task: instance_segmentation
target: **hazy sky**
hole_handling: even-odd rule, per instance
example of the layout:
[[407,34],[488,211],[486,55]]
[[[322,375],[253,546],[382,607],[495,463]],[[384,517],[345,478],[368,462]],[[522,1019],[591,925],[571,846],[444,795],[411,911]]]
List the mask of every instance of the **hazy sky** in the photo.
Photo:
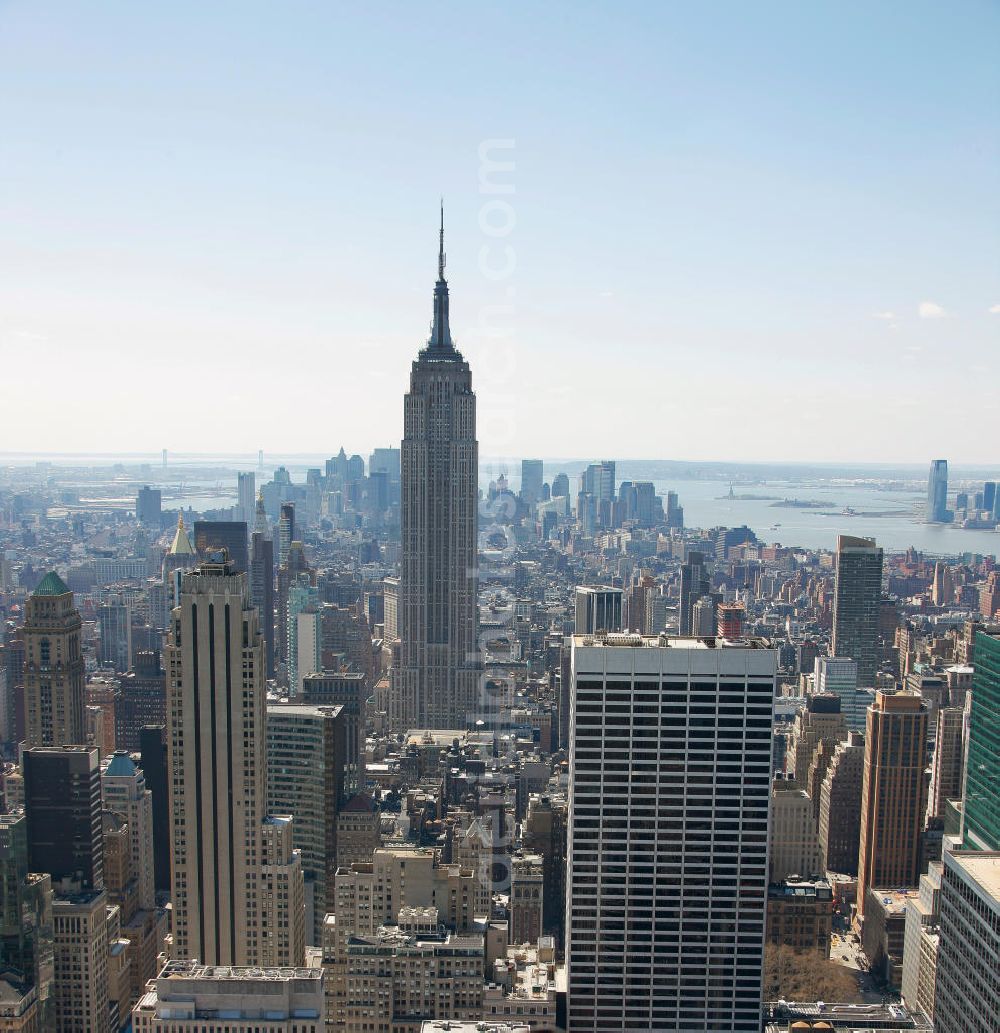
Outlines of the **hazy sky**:
[[[409,364],[427,337],[435,269],[438,195],[445,194],[453,332],[473,367],[482,454],[749,460],[778,459],[996,462],[1000,359],[1000,62],[1000,5],[988,0],[847,2],[469,3],[60,3],[0,1],[0,450],[336,451],[398,442]],[[514,161],[510,193],[482,192],[480,151],[485,140],[514,141],[492,157]]]

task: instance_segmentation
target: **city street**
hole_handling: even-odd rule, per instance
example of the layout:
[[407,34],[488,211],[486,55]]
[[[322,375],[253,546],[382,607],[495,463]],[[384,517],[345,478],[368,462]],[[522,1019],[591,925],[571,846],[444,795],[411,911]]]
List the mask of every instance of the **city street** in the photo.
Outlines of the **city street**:
[[831,951],[831,960],[844,967],[850,969],[855,976],[862,997],[865,1003],[877,1003],[899,999],[897,994],[886,994],[877,984],[869,972],[867,959],[861,946],[852,932],[834,932],[832,936]]

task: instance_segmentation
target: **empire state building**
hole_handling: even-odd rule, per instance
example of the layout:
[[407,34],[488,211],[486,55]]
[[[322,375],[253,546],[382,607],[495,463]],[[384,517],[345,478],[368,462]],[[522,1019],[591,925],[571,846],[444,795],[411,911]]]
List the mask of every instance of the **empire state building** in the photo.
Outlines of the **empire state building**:
[[430,339],[411,366],[410,389],[404,397],[404,436],[401,443],[401,565],[398,613],[400,656],[391,676],[390,720],[394,729],[463,729],[476,717],[480,671],[477,643],[477,544],[478,444],[476,437],[476,403],[469,365],[453,344],[449,324],[449,296],[446,278],[442,212],[437,283],[434,292],[434,314]]

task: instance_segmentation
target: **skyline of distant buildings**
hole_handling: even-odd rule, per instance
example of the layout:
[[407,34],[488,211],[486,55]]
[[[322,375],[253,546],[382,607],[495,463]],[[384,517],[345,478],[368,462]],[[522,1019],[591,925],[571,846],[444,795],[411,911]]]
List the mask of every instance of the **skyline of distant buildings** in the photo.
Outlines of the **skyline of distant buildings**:
[[[288,469],[237,471],[235,505],[198,513],[164,509],[162,488],[141,486],[132,509],[88,508],[52,474],[20,491],[0,480],[0,871],[8,888],[0,940],[0,1019],[24,1033],[172,1032],[181,1023],[209,1032],[384,1033],[519,1022],[531,1032],[783,1033],[859,1005],[873,1029],[986,1029],[1000,1007],[1000,983],[980,959],[995,953],[1000,845],[1000,573],[995,556],[932,557],[842,533],[832,551],[765,543],[750,526],[687,527],[679,494],[627,476],[607,457],[546,479],[543,459],[523,457],[518,491],[502,471],[480,486],[473,373],[451,337],[442,219],[431,336],[412,364],[401,447],[335,455],[295,480]],[[976,527],[998,504],[994,481],[949,506],[946,463],[930,470],[927,517]],[[828,987],[860,1000],[811,1001]]]

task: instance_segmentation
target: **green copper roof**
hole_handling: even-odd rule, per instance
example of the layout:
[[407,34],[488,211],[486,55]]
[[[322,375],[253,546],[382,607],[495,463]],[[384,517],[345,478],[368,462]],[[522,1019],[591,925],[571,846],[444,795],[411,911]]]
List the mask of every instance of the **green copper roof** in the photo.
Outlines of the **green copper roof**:
[[123,776],[134,777],[136,773],[136,766],[126,751],[116,751],[106,770],[106,774],[110,776]]
[[55,571],[50,571],[41,581],[33,594],[36,596],[57,596],[67,594],[71,591]]

